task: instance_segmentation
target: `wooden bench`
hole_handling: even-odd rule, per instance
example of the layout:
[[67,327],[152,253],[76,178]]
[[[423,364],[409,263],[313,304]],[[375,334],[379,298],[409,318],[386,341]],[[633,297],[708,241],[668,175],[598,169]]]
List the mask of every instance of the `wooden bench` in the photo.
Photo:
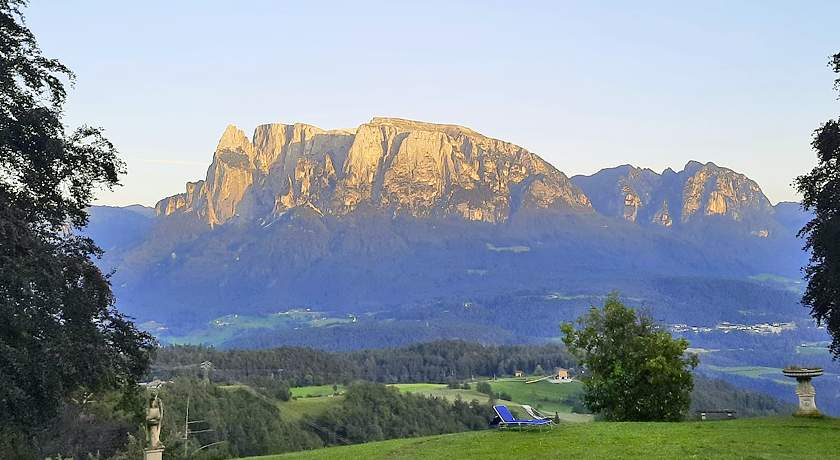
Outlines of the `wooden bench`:
[[698,410],[700,416],[700,420],[703,421],[707,420],[707,414],[726,414],[728,419],[734,419],[737,411],[731,410]]

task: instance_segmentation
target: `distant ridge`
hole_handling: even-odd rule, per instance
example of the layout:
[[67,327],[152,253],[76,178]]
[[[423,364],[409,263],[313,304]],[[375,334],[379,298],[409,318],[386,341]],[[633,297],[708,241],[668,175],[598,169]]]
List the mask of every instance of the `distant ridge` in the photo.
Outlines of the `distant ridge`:
[[774,225],[772,218],[775,212],[772,205],[756,183],[744,175],[710,162],[703,164],[690,160],[679,173],[668,168],[661,175],[649,169],[642,169],[627,165],[602,170],[590,176],[574,176],[571,181],[583,190],[592,201],[595,210],[606,216],[622,218],[644,224],[653,224],[667,227],[685,224],[712,216],[721,216],[733,221],[743,222],[750,233],[760,237],[768,236]]
[[377,117],[355,129],[325,130],[303,123],[258,125],[250,141],[238,128],[229,125],[220,140],[205,179],[187,184],[186,192],[163,199],[155,205],[157,214],[164,217],[176,213],[193,213],[212,227],[236,218],[272,220],[291,210],[301,209],[321,215],[343,216],[360,211],[378,211],[392,217],[444,218],[451,217],[494,223],[507,222],[516,212],[590,212],[663,227],[678,226],[710,216],[722,216],[730,220],[743,222],[747,232],[764,238],[774,231],[773,208],[756,183],[740,173],[711,163],[688,162],[680,173],[667,168],[662,174],[628,165],[604,169],[590,176],[575,176],[571,181],[558,169],[517,145],[486,137],[467,127],[391,118]]

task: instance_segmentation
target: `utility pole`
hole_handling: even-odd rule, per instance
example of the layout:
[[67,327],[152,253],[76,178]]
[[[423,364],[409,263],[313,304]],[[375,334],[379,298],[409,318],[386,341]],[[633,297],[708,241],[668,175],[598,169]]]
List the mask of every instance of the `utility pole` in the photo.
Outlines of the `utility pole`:
[[184,456],[187,457],[187,448],[189,429],[189,408],[190,396],[188,393],[188,398],[186,408],[185,424],[184,433],[184,443],[185,447]]
[[[188,393],[188,398],[185,413],[185,422],[184,435],[182,439],[184,440],[184,457],[186,458],[188,454],[188,444],[189,436],[192,432],[192,434],[204,432],[216,431],[215,429],[195,430],[190,430],[190,424],[201,423],[206,421],[204,420],[199,420],[189,421],[189,412],[190,396]],[[205,446],[201,446],[198,450],[200,450],[206,447],[227,441],[220,441],[215,443],[209,444]],[[200,441],[199,444],[200,447]]]

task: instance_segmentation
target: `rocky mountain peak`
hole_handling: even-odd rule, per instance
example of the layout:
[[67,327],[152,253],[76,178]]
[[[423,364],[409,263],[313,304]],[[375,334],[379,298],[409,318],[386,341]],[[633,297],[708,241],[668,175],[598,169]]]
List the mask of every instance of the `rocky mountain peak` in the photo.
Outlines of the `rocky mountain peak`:
[[194,212],[212,226],[226,222],[238,216],[268,220],[294,208],[304,206],[323,215],[342,215],[369,208],[394,217],[402,215],[421,218],[444,218],[452,216],[489,222],[504,222],[521,209],[560,212],[592,212],[589,200],[564,174],[537,156],[516,145],[487,137],[462,126],[421,122],[396,118],[376,118],[356,129],[326,130],[300,123],[292,125],[272,124],[258,126],[250,143],[243,132],[229,125],[220,141],[205,180],[193,184],[193,190],[161,200],[156,207],[158,214],[164,216],[179,212]]
[[590,176],[575,176],[572,180],[540,157],[512,143],[491,138],[463,126],[378,117],[354,129],[326,130],[300,122],[292,125],[275,123],[257,126],[251,139],[231,124],[222,135],[204,180],[188,183],[184,193],[163,199],[155,206],[159,216],[192,212],[212,227],[239,218],[269,222],[296,208],[306,209],[307,215],[340,216],[367,210],[393,217],[436,218],[456,218],[494,223],[505,222],[519,212],[596,212],[642,224],[668,227],[720,218],[728,221],[745,223],[754,235],[769,236],[773,208],[756,183],[744,175],[708,162],[689,161],[679,173],[667,168],[661,175],[650,169],[626,165],[605,169]]
[[683,193],[683,207],[681,219],[684,223],[698,215],[710,216],[715,215],[724,215],[736,220],[740,220],[752,217],[759,217],[763,214],[772,215],[774,211],[772,206],[757,184],[746,176],[727,168],[721,168],[710,161],[698,168],[693,167],[689,170],[688,166],[694,166],[690,161],[685,171],[689,174],[694,171],[686,181]]
[[602,170],[590,176],[576,176],[571,179],[590,197],[597,212],[610,216],[614,216],[641,223],[668,226],[720,216],[730,221],[746,223],[753,234],[766,237],[769,233],[770,219],[775,211],[757,184],[746,176],[727,168],[720,167],[711,162],[705,164],[692,160],[679,173],[667,168],[661,175],[649,169],[640,169],[628,165]]
[[217,146],[217,151],[224,150],[235,150],[239,147],[251,144],[244,132],[230,123],[226,128]]

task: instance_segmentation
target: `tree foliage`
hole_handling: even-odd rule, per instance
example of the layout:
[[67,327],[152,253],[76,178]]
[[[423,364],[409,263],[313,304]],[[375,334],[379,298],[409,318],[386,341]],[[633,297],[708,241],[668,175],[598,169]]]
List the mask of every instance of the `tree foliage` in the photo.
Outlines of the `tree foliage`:
[[[161,387],[160,398],[164,401],[165,407],[161,440],[166,447],[166,456],[171,459],[201,458],[202,452],[216,458],[226,458],[274,454],[291,451],[311,449],[323,446],[318,437],[288,419],[271,396],[261,397],[242,388],[224,388],[213,385],[208,385],[197,379],[180,378]],[[188,400],[189,404],[189,419],[196,422],[191,424],[190,429],[196,431],[187,439],[186,457],[183,435]],[[207,446],[216,443],[220,444],[198,451],[201,446]]]
[[[811,313],[818,323],[826,326],[833,338],[829,349],[835,358],[840,357],[840,118],[823,123],[814,133],[812,145],[818,156],[818,164],[810,173],[797,177],[794,183],[798,191],[803,196],[802,205],[805,210],[814,210],[814,218],[799,231],[799,236],[806,238],[805,250],[811,250],[810,263],[804,270],[808,284],[802,299],[804,305],[811,308]],[[829,65],[835,73],[840,73],[840,52],[830,58]],[[834,83],[834,88],[840,90],[840,77]]]
[[66,94],[62,78],[73,80],[73,74],[57,60],[44,58],[20,11],[26,2],[19,0],[0,0],[0,326],[0,417],[6,425],[27,429],[43,423],[55,414],[61,400],[81,388],[94,391],[130,387],[148,368],[154,338],[137,330],[131,321],[116,310],[108,279],[91,260],[102,253],[92,240],[72,234],[87,223],[86,207],[91,204],[95,187],[113,187],[124,167],[111,143],[104,138],[100,129],[84,126],[69,134],[61,121]]
[[333,432],[352,443],[379,441],[389,439],[415,437],[482,429],[486,428],[491,419],[492,408],[475,400],[468,402],[458,399],[451,403],[442,398],[400,393],[398,389],[377,383],[367,382],[356,382],[349,386],[343,403],[315,417],[314,424],[328,429],[317,432],[327,445],[341,444]]
[[237,379],[250,382],[256,376],[268,377],[273,374],[294,386],[339,383],[345,384],[356,379],[389,383],[431,382],[446,383],[452,378],[464,380],[475,376],[512,375],[517,368],[532,373],[538,365],[546,369],[573,366],[576,360],[560,346],[553,344],[535,346],[519,345],[484,345],[458,340],[448,339],[396,348],[361,350],[345,353],[333,353],[309,348],[285,346],[268,350],[219,350],[202,346],[172,345],[158,350],[151,377],[166,379],[181,375],[198,376],[198,363],[209,360],[219,372],[211,372],[210,379],[215,382]]
[[589,313],[576,321],[582,328],[577,330],[573,324],[564,322],[561,327],[564,342],[586,368],[589,375],[584,377],[585,389],[585,404],[592,412],[602,414],[606,419],[628,421],[676,421],[682,419],[689,407],[693,381],[689,367],[696,367],[699,361],[696,355],[685,355],[689,343],[685,338],[675,339],[667,332],[662,330],[646,315],[639,315],[619,302],[614,294],[608,297],[602,310],[592,307]]

